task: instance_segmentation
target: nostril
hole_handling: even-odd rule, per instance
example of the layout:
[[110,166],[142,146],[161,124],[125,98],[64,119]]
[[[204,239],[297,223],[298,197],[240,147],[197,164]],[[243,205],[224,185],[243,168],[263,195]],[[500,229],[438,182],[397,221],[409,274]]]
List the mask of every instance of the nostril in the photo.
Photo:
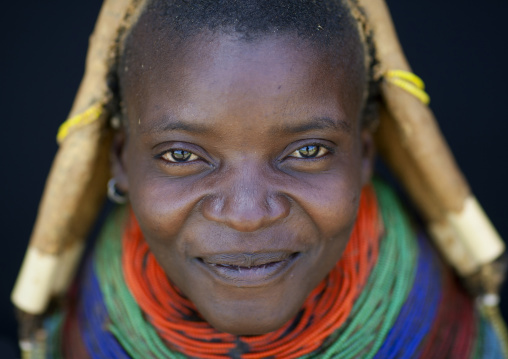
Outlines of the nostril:
[[233,191],[220,196],[208,196],[202,203],[202,214],[206,219],[224,224],[239,231],[246,232],[252,232],[265,227],[289,215],[290,211],[290,202],[283,194],[270,195],[258,191],[247,196],[244,191],[237,193]]
[[283,194],[277,194],[272,196],[267,199],[268,209],[271,213],[271,217],[277,220],[287,217],[289,215],[291,207],[291,203],[289,199]]

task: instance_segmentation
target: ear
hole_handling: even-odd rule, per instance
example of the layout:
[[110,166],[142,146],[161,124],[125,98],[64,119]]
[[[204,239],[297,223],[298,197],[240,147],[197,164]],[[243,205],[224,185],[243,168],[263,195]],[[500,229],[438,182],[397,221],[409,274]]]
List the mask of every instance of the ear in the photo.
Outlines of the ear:
[[127,136],[126,131],[123,127],[118,130],[114,133],[110,154],[111,172],[113,177],[116,181],[116,185],[119,190],[125,193],[129,190],[127,172],[125,164],[125,155],[127,143]]
[[361,129],[360,137],[361,145],[361,174],[362,186],[368,184],[371,180],[373,173],[375,154],[376,153],[372,128],[370,126],[366,126]]

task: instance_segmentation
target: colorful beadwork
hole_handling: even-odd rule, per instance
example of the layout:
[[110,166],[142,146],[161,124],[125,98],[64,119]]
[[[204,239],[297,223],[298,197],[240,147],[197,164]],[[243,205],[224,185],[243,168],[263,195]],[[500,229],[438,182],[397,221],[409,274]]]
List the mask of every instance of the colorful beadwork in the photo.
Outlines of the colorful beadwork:
[[[77,321],[74,329],[65,330],[63,342],[80,337],[89,359],[118,358],[278,358],[345,358],[503,358],[499,342],[491,325],[476,312],[472,301],[457,284],[455,279],[443,265],[425,237],[416,235],[396,197],[386,185],[376,181],[373,188],[363,192],[357,225],[346,250],[336,269],[309,296],[299,316],[279,331],[261,336],[240,337],[218,332],[201,319],[192,304],[173,287],[151,255],[135,222],[125,210],[118,211],[107,223],[93,256],[84,271],[76,313]],[[174,310],[171,315],[164,309],[167,299]],[[319,325],[319,318],[331,318],[327,325]],[[340,291],[341,284],[351,280],[346,291]],[[53,329],[53,342],[58,343],[58,331]],[[344,292],[348,292],[352,299],[349,307]],[[189,326],[184,319],[190,316],[195,320]],[[318,300],[327,297],[327,305],[322,306]],[[70,313],[66,318],[67,328],[72,321]],[[345,273],[343,278],[336,273]]]

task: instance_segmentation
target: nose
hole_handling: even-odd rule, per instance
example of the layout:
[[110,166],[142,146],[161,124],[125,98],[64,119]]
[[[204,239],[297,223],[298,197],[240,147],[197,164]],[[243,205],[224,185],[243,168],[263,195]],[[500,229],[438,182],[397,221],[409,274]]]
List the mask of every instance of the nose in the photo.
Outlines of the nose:
[[288,216],[290,212],[290,201],[285,195],[270,188],[273,187],[262,175],[245,175],[238,178],[230,178],[222,181],[222,185],[218,188],[207,198],[203,204],[202,212],[205,218],[209,220],[221,223],[238,231],[245,232],[253,232],[259,229],[267,227],[276,222]]

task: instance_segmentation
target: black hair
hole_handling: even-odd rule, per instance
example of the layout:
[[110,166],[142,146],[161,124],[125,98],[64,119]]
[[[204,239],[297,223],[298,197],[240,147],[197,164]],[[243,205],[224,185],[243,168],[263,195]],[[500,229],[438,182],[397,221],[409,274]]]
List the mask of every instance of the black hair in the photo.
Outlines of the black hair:
[[346,37],[351,36],[354,22],[346,6],[339,1],[279,0],[206,0],[191,1],[181,0],[153,0],[147,8],[147,12],[155,14],[156,20],[153,25],[169,29],[183,38],[194,35],[205,30],[232,33],[247,41],[268,34],[291,32],[295,33],[300,37],[322,45],[328,46],[333,43],[341,45]]
[[[252,41],[263,36],[281,34],[291,34],[307,40],[319,49],[340,51],[349,42],[353,39],[364,41],[363,48],[367,62],[367,100],[364,108],[363,125],[369,125],[376,120],[378,91],[379,85],[374,77],[375,69],[375,50],[371,36],[368,32],[365,17],[355,0],[349,0],[349,5],[343,0],[150,0],[141,16],[148,16],[151,31],[158,33],[168,33],[182,41],[204,32],[233,34],[245,41]],[[116,73],[117,77],[133,54],[129,43],[130,37],[127,33],[124,42],[127,50],[120,54]],[[356,12],[353,16],[351,5]],[[114,92],[119,93],[117,87]]]

